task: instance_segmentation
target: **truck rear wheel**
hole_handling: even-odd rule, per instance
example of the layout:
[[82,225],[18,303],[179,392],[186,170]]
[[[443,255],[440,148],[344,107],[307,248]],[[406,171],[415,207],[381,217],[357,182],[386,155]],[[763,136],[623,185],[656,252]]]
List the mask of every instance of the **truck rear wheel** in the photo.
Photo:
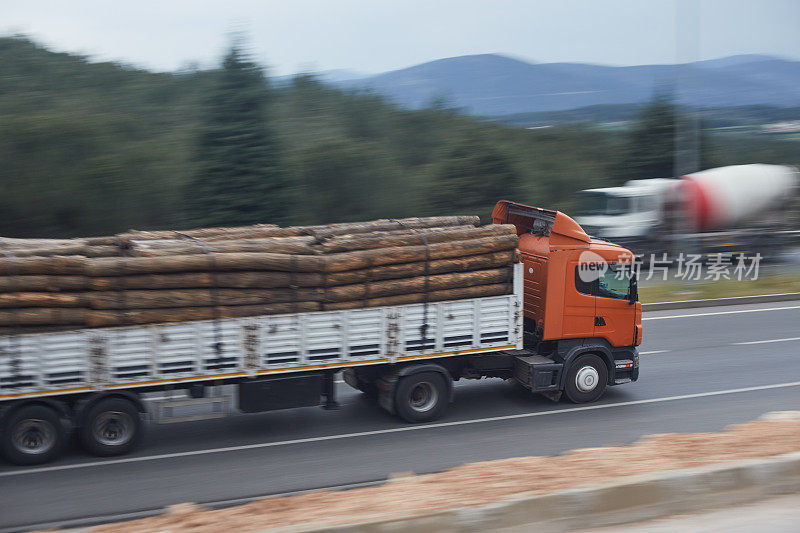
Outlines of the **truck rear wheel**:
[[79,431],[79,437],[82,445],[89,453],[99,456],[106,456],[121,455],[129,452],[137,445],[142,433],[142,423],[139,411],[131,401],[121,398],[109,398],[99,401],[86,412]]
[[53,459],[61,452],[65,439],[65,430],[58,413],[53,408],[43,405],[30,405],[17,409],[8,416],[0,432],[3,455],[11,462],[18,465],[32,465],[44,463]]
[[401,378],[395,389],[395,410],[400,417],[409,422],[426,422],[434,420],[442,416],[448,405],[448,389],[447,384],[443,376],[436,372],[418,372]]
[[595,401],[601,397],[606,387],[608,380],[608,371],[604,362],[599,356],[592,354],[586,354],[578,357],[571,365],[566,378],[566,383],[564,391],[568,399],[574,403],[586,403]]

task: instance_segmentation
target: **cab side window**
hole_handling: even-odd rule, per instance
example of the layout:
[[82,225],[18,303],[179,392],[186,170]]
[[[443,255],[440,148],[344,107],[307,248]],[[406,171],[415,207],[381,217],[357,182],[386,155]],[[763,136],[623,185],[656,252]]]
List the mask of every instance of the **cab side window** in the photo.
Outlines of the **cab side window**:
[[582,279],[584,276],[581,275],[581,266],[577,266],[575,269],[575,285],[578,292],[588,295],[595,296],[597,291],[595,287],[597,283],[596,280],[587,282]]

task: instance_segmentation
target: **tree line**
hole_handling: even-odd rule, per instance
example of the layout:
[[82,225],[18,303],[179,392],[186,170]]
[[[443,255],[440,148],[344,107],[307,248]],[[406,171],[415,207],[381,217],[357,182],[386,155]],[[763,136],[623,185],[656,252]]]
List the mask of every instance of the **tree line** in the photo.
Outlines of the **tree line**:
[[[619,183],[627,179],[671,175],[675,146],[681,130],[672,101],[664,94],[643,108],[630,132],[611,132],[575,125],[530,130],[497,124],[461,114],[440,104],[424,110],[405,110],[372,93],[334,89],[310,75],[298,75],[285,84],[273,85],[240,44],[233,44],[218,69],[154,73],[110,63],[94,63],[83,57],[50,52],[23,38],[1,38],[0,43],[0,236],[55,237],[108,234],[132,228],[147,229],[259,223],[304,224],[438,214],[479,214],[486,220],[495,201],[504,198],[568,211],[573,207],[575,190]],[[797,144],[770,140],[741,140],[700,136],[700,164],[710,166],[750,162],[800,163]]]

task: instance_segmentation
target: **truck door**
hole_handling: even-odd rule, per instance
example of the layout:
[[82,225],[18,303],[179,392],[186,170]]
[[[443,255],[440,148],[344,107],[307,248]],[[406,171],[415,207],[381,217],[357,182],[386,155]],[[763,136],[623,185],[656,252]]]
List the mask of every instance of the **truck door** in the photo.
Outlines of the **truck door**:
[[562,332],[562,338],[580,338],[591,337],[593,334],[596,298],[593,294],[594,283],[581,274],[581,269],[576,255],[570,262],[566,272],[564,287],[565,291],[564,296]]
[[600,273],[595,289],[596,293],[594,328],[594,336],[604,338],[613,346],[618,347],[635,345],[636,340],[636,304],[632,303],[631,292],[633,288],[631,281],[632,272],[629,264],[616,264],[612,263],[608,269]]

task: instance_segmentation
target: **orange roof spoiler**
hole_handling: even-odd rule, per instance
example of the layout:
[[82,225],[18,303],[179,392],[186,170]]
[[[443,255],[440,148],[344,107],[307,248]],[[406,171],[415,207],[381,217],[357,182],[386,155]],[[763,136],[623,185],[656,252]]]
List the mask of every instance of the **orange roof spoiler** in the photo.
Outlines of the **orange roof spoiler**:
[[494,224],[513,224],[517,229],[517,235],[529,234],[548,236],[552,233],[588,243],[592,240],[583,230],[578,223],[562,212],[543,209],[501,199],[495,206],[492,212],[492,220]]

